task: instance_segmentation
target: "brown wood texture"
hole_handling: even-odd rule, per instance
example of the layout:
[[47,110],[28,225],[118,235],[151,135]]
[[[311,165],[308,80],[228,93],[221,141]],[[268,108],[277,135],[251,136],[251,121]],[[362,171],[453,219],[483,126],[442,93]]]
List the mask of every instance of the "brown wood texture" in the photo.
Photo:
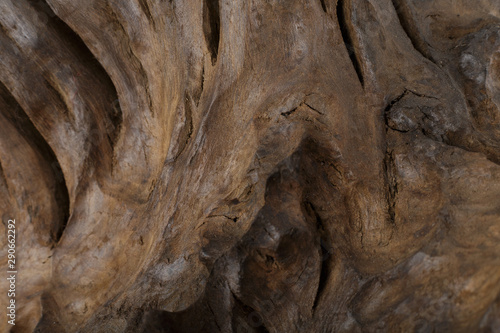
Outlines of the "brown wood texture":
[[[500,1],[493,0],[0,0],[0,208],[4,235],[8,218],[17,220],[17,311],[15,327],[1,319],[1,332],[303,332],[500,332]],[[0,309],[7,307],[8,280],[0,277]],[[7,266],[7,237],[0,237],[0,263]]]

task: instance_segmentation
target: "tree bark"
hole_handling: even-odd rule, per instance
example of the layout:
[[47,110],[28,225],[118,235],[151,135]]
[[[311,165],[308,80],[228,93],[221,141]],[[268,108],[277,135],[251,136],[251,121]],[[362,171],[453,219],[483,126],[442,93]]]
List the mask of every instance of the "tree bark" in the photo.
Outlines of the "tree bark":
[[[15,332],[500,332],[500,3],[496,0],[204,0],[200,1],[164,0],[2,0],[0,6],[0,206],[5,236],[11,219],[16,221],[16,326],[2,319],[0,330]],[[0,307],[7,309],[9,281],[2,277]],[[8,267],[7,236],[0,239],[2,267]]]

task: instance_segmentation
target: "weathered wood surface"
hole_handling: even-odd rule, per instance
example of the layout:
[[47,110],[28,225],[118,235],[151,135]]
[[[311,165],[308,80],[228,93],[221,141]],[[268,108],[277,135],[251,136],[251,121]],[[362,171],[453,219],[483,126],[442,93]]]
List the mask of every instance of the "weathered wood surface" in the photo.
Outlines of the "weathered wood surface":
[[[485,332],[500,332],[500,3],[496,0],[198,0],[0,0],[0,206],[3,228],[10,217],[18,221],[18,280],[16,332]],[[7,266],[5,237],[1,237],[1,264]],[[0,330],[7,332],[11,327],[2,318]],[[0,307],[5,310],[7,298],[0,297]],[[6,279],[0,279],[1,290],[6,290]]]

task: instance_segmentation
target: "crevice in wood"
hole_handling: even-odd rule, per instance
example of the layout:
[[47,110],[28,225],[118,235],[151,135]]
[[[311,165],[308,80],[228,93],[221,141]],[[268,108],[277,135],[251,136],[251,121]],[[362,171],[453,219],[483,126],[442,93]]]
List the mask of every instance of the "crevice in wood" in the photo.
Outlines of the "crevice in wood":
[[282,116],[287,117],[294,113],[297,109],[298,108],[294,108],[288,111],[284,112],[281,113]]
[[326,252],[322,244],[321,250],[322,252],[322,259],[320,271],[320,275],[317,289],[312,308],[313,313],[316,309],[322,296],[325,292],[328,280],[329,275],[328,270],[328,265],[329,261],[327,259],[329,255],[330,254]]
[[422,37],[421,37],[412,15],[408,6],[405,2],[405,0],[392,0],[393,5],[395,9],[401,26],[407,35],[411,42],[413,46],[420,54],[431,62],[436,63],[432,56],[428,45]]
[[227,219],[233,221],[231,222],[237,223],[239,219],[239,217],[237,216],[231,216],[224,214],[220,214],[218,215],[208,215],[207,218],[223,217]]
[[326,5],[325,0],[320,0],[321,6],[324,12],[327,13],[327,9]]
[[66,183],[59,163],[54,152],[50,146],[34,125],[31,120],[8,90],[4,84],[0,81],[0,94],[9,107],[0,111],[24,138],[33,149],[37,151],[51,170],[54,181],[54,196],[59,209],[59,216],[60,220],[55,229],[49,232],[54,243],[57,243],[61,237],[69,217],[69,195]]
[[[405,96],[409,93],[409,90],[405,89],[402,94],[399,95],[388,103],[388,104],[385,108],[385,113],[386,113],[391,110],[393,106],[397,103]],[[387,125],[387,116],[385,119]]]
[[307,201],[303,205],[305,212],[312,218],[313,218],[316,224],[316,229],[318,230],[320,238],[320,246],[321,258],[320,275],[316,292],[313,303],[312,310],[313,312],[317,307],[321,296],[326,288],[329,275],[329,259],[331,254],[331,250],[328,246],[328,244],[325,240],[325,232],[323,222],[319,214],[313,204]]
[[185,116],[186,120],[185,124],[185,128],[184,133],[185,131],[184,140],[184,145],[183,149],[187,145],[192,135],[194,129],[193,127],[192,110],[189,96],[185,96]]
[[203,93],[205,81],[205,66],[206,65],[202,64],[202,73],[200,81],[200,92],[195,97],[195,102],[197,108],[199,105],[200,100]]
[[304,107],[306,107],[318,114],[320,115],[324,115],[324,113],[320,111],[313,107],[309,104],[304,101],[302,101],[298,106],[293,108],[288,111],[284,112],[280,112],[282,113],[280,115],[285,117],[286,118],[296,112],[299,108]]
[[204,0],[203,5],[203,29],[206,42],[209,51],[211,55],[212,65],[216,65],[215,64],[217,60],[220,38],[220,17],[219,0]]
[[388,103],[384,110],[386,113],[392,109],[392,107],[396,104],[403,98],[409,94],[412,94],[419,97],[433,99],[438,100],[440,99],[434,96],[430,96],[423,94],[417,92],[406,88],[405,87],[403,92]]
[[221,327],[218,322],[216,313],[215,312],[212,308],[212,307],[209,300],[209,302],[207,302],[207,307],[210,312],[211,313],[213,317],[213,321],[219,331],[219,332],[223,332],[222,328]]
[[388,211],[390,221],[394,226],[396,223],[396,200],[398,192],[398,186],[397,179],[395,173],[396,168],[394,158],[394,153],[390,150],[386,150],[384,161],[384,168],[387,188],[386,192],[386,196]]
[[324,233],[324,226],[321,218],[312,203],[306,201],[304,204],[305,211],[314,219],[316,229],[322,234]]
[[310,109],[321,115],[325,114],[324,113],[311,106],[311,105],[305,102],[304,103],[305,107],[306,106]]
[[343,40],[353,66],[356,72],[358,78],[362,86],[364,86],[364,81],[361,63],[355,51],[354,43],[354,39],[352,35],[348,20],[349,20],[350,16],[349,9],[350,11],[350,0],[338,0],[336,10],[337,17],[338,23]]
[[147,0],[138,0],[141,9],[154,29],[156,28],[154,19],[151,13]]
[[0,159],[0,182],[4,184],[3,187],[8,190],[9,190],[7,180],[2,166],[2,162]]

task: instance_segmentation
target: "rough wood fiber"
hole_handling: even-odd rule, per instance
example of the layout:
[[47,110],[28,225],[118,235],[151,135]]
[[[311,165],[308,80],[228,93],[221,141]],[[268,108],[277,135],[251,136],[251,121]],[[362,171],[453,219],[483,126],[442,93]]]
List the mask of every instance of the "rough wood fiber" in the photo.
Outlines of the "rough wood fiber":
[[[500,3],[496,0],[192,0],[1,0],[0,5],[0,198],[3,228],[10,217],[18,221],[18,305],[15,332],[500,332]],[[7,265],[5,237],[1,237],[0,263]],[[0,329],[7,333],[11,327],[2,319]],[[6,290],[6,279],[0,279],[0,290]],[[0,307],[5,308],[7,299],[1,296]]]

